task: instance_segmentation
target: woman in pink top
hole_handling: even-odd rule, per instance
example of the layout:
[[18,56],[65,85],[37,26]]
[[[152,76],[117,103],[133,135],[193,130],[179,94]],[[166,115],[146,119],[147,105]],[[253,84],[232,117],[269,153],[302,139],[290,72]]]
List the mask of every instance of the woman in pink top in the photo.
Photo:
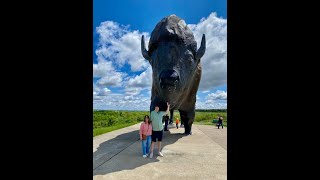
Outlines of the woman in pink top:
[[[144,122],[142,123],[141,124],[139,133],[140,135],[140,140],[142,141],[142,145],[143,157],[146,158],[149,153],[149,152],[151,141],[152,127],[150,119],[148,115],[147,114],[144,118]],[[142,140],[142,134],[145,134],[147,136],[145,140]]]

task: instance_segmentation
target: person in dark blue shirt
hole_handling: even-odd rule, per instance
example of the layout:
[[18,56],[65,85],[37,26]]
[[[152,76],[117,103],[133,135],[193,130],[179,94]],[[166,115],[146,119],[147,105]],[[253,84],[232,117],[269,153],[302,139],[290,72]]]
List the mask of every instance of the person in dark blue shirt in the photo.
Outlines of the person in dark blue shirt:
[[164,131],[168,131],[168,124],[169,118],[168,114],[165,116],[164,117],[165,124]]
[[223,130],[223,122],[222,124],[223,117],[219,115],[218,116],[218,124],[217,122],[218,130],[220,126],[221,126]]

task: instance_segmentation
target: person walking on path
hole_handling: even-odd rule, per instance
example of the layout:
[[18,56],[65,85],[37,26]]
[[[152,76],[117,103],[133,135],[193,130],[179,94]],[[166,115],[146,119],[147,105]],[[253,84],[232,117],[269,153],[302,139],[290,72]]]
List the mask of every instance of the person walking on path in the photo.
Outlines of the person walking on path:
[[179,120],[177,116],[176,121],[176,128],[178,129]]

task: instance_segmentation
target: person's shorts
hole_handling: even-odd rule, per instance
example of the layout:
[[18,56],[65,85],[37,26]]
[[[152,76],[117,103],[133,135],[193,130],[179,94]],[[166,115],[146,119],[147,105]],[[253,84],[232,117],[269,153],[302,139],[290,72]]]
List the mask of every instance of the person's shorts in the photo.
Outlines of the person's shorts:
[[162,141],[162,139],[163,131],[152,131],[152,135],[151,138],[152,136],[152,141],[155,142],[156,142],[156,139],[158,139],[158,141]]

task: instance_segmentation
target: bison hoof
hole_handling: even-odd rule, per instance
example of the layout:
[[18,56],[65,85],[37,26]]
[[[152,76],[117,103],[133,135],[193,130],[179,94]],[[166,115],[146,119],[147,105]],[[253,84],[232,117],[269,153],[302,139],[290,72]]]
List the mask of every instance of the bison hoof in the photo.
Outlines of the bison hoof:
[[186,136],[191,135],[192,135],[192,132],[188,133],[184,133]]

